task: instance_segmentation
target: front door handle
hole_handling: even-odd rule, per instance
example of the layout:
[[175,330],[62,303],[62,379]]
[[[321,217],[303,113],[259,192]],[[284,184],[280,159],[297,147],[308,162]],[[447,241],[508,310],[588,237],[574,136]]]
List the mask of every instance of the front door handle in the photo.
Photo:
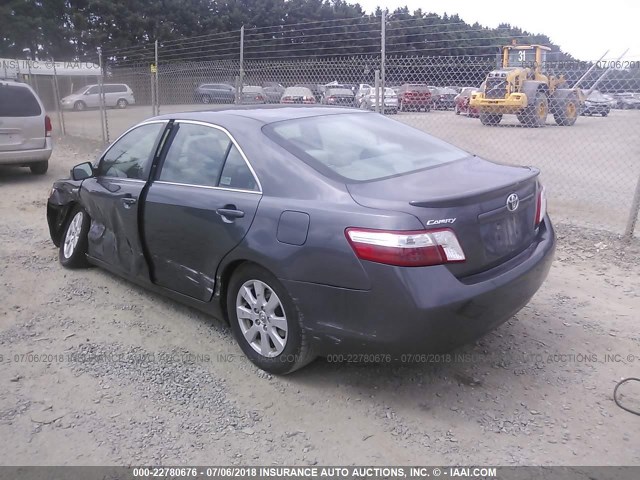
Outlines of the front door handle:
[[123,203],[125,208],[129,208],[135,204],[136,204],[137,200],[138,199],[130,197],[126,197],[121,199],[122,203]]
[[224,208],[220,208],[216,210],[217,214],[226,219],[231,220],[239,218],[243,218],[246,212],[236,209],[235,206],[228,205]]

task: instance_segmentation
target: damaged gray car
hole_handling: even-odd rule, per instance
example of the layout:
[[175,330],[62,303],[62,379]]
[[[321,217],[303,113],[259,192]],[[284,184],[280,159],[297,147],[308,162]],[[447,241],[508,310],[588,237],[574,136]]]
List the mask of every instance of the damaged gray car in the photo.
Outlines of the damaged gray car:
[[69,179],[55,181],[46,209],[52,241],[58,246],[61,264],[72,269],[94,264],[169,297],[228,321],[243,352],[259,367],[275,374],[286,374],[325,354],[383,353],[385,361],[410,353],[445,351],[472,340],[503,323],[524,306],[545,280],[554,255],[555,238],[537,168],[499,165],[477,157],[411,127],[378,114],[346,108],[282,107],[243,108],[164,115],[139,123],[116,140],[96,162],[76,165]]

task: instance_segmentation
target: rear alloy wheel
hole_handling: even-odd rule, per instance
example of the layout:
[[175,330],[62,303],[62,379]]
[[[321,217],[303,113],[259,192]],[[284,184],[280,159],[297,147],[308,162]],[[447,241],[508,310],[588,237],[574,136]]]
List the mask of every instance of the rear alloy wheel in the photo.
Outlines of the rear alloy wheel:
[[41,161],[30,165],[30,169],[33,174],[42,175],[46,173],[48,169],[48,161]]
[[569,95],[563,102],[560,111],[554,114],[554,119],[557,125],[564,126],[570,126],[574,125],[577,119],[578,114],[579,110],[579,101],[576,95]]
[[482,124],[485,125],[491,126],[495,126],[499,124],[502,118],[502,114],[498,114],[484,113],[481,112],[479,117]]
[[227,290],[227,311],[234,335],[239,345],[247,357],[259,368],[273,374],[285,374],[290,373],[308,364],[314,357],[310,349],[304,330],[301,325],[298,310],[291,298],[277,278],[265,269],[255,265],[246,264],[239,267],[232,277]]
[[80,268],[89,266],[86,258],[88,243],[88,234],[90,223],[89,217],[85,210],[80,207],[76,207],[72,212],[65,229],[59,249],[59,259],[61,264],[67,268]]
[[116,104],[117,108],[122,109],[126,109],[128,105],[128,103],[126,99],[119,99]]
[[74,105],[74,110],[78,111],[82,111],[86,109],[86,104],[82,101],[76,101]]

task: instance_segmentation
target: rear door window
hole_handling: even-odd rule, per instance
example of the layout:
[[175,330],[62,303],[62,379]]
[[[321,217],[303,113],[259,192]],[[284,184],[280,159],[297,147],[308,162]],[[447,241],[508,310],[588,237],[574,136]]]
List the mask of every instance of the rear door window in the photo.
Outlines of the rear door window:
[[203,125],[180,123],[179,128],[171,144],[164,160],[159,180],[176,183],[213,187],[217,186],[222,170],[225,158],[231,146],[231,140],[223,131]]
[[31,91],[24,86],[0,84],[0,117],[23,117],[40,116],[42,112],[39,102]]

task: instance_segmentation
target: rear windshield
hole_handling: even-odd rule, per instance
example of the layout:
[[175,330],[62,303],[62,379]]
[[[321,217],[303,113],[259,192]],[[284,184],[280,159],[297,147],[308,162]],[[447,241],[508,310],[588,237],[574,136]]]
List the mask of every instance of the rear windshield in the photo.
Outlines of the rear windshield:
[[309,96],[312,94],[310,90],[304,87],[290,87],[285,90],[285,95],[288,96]]
[[33,94],[29,89],[22,86],[12,85],[0,84],[0,117],[22,117],[39,116],[42,112],[39,103]]
[[331,88],[327,90],[327,93],[331,95],[347,95],[352,96],[353,94],[351,90],[343,88]]
[[331,177],[337,177],[345,182],[368,181],[404,174],[458,160],[469,156],[469,154],[427,134],[402,123],[377,114],[361,113],[342,114],[310,117],[276,122],[263,127],[265,134],[289,151],[325,175]]
[[408,84],[404,87],[408,90],[410,90],[420,92],[428,92],[429,88],[425,85]]

